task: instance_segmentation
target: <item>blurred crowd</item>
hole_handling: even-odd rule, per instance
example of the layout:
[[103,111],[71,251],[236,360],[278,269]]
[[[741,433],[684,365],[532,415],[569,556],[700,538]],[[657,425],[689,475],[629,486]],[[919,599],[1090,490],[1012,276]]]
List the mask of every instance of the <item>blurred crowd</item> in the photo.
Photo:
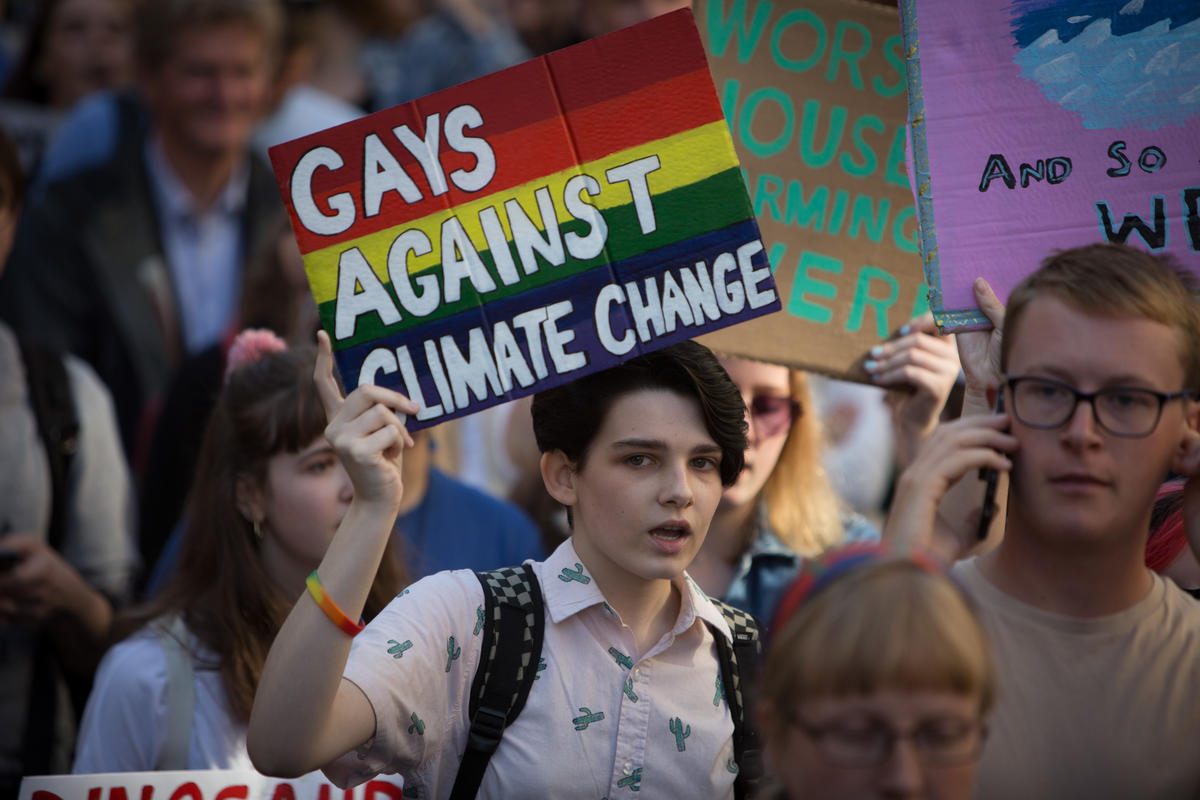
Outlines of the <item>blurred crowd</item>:
[[[247,731],[271,647],[369,478],[325,433],[339,407],[312,377],[323,356],[313,343],[319,319],[266,156],[267,148],[687,5],[662,0],[12,0],[4,5],[0,57],[0,663],[0,798],[15,797],[22,775],[185,768],[252,768]],[[974,607],[932,561],[876,545],[898,486],[935,493],[905,468],[927,469],[930,437],[960,413],[965,387],[997,347],[941,337],[926,316],[913,320],[870,353],[871,385],[845,383],[777,365],[716,354],[745,413],[744,459],[717,491],[687,572],[697,592],[783,627],[768,660],[761,723],[778,792],[809,797],[795,786],[838,786],[838,770],[892,769],[904,786],[901,739],[941,776],[947,797],[969,796],[989,713],[1004,691]],[[555,490],[535,401],[529,398],[395,440],[405,452],[395,477],[403,486],[359,607],[369,622],[411,583],[447,570],[485,570],[546,559],[586,584],[588,506]],[[1180,485],[1161,490],[1146,562],[1188,590],[1200,585],[1200,571],[1184,540]],[[935,693],[933,723],[922,706],[845,711],[833,699],[915,687]],[[908,501],[888,540],[936,546],[933,518]],[[809,769],[786,746],[803,729],[831,772]],[[814,588],[850,562],[866,567],[828,591]],[[196,690],[182,713],[168,688],[182,681]],[[1104,424],[1099,396],[1078,392]],[[602,403],[594,437],[608,435]],[[916,727],[895,731],[896,709]],[[800,705],[823,726],[791,716]],[[976,495],[953,510],[978,512]],[[982,576],[959,577],[982,594]]]

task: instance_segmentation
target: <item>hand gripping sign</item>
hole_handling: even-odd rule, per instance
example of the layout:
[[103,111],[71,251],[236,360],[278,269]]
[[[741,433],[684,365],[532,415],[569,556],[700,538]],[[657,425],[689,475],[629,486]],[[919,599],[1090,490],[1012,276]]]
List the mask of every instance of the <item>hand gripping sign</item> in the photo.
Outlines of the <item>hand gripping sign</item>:
[[686,9],[271,149],[271,157],[322,319],[348,390],[365,381],[395,387],[422,406],[409,428],[426,427],[614,365],[629,357],[776,310],[781,305],[691,14]]

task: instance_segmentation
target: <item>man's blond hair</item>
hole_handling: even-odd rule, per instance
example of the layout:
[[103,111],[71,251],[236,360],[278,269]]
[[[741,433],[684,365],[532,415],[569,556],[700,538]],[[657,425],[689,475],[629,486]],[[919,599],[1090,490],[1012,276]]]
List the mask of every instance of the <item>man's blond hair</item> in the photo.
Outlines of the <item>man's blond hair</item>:
[[1001,356],[1001,369],[1006,371],[1013,338],[1030,304],[1039,297],[1051,296],[1083,313],[1104,316],[1148,319],[1168,326],[1178,333],[1180,358],[1185,374],[1184,388],[1200,389],[1200,305],[1197,301],[1197,280],[1169,255],[1155,255],[1121,244],[1094,244],[1056,252],[1046,259],[1038,270],[1021,281],[1009,296],[1005,317]]

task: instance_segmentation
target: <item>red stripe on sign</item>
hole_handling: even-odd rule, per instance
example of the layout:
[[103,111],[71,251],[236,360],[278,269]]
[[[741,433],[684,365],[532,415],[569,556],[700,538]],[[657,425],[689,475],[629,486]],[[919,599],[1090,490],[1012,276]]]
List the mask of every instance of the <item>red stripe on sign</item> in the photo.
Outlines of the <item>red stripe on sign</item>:
[[645,22],[547,55],[551,74],[563,108],[568,112],[635,91],[644,86],[695,71],[709,69],[690,9],[682,9]]
[[[483,191],[491,195],[579,164],[590,162],[634,146],[667,138],[722,118],[707,70],[687,74],[569,113],[567,117],[575,143],[574,149],[560,117],[551,118],[502,134],[486,137],[496,155],[496,174]],[[378,215],[363,218],[360,191],[362,144],[357,147],[358,167],[323,172],[324,177],[343,177],[343,181],[320,180],[322,173],[314,176],[314,191],[319,207],[324,207],[330,194],[348,191],[355,201],[358,216],[354,226],[336,236],[319,236],[301,228],[296,235],[302,253],[374,233],[479,197],[481,193],[466,193],[449,183],[448,193],[432,197],[420,166],[394,138],[380,137],[423,193],[423,200],[410,204],[393,191],[384,195]],[[476,165],[474,156],[453,151],[440,152],[440,162],[446,176],[458,169],[470,170]],[[290,193],[283,193],[290,210]],[[346,152],[353,146],[349,143],[339,152]]]
[[581,162],[591,161],[641,143],[668,137],[724,118],[708,70],[703,69],[666,80],[633,92],[566,113],[567,123],[575,138]]
[[[557,117],[562,112],[543,60],[535,59],[402,105],[397,106],[270,148],[270,157],[278,175],[286,176],[304,153],[319,145],[331,146],[347,157],[355,154],[361,161],[362,139],[374,132],[386,141],[394,141],[393,129],[405,125],[422,137],[425,133],[427,115],[438,112],[443,120],[450,110],[462,105],[472,105],[480,110],[485,124],[469,133],[488,137],[518,129],[533,122]],[[401,147],[396,147],[402,164],[415,164],[416,160]],[[334,181],[320,189],[345,185]],[[281,189],[287,189],[281,178]]]

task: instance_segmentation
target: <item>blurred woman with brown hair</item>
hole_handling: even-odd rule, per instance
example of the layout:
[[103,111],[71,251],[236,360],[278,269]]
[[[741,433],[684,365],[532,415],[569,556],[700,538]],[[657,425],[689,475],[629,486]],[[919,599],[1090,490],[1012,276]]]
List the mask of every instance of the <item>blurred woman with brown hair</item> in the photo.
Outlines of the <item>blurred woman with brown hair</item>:
[[[246,727],[264,659],[285,616],[305,589],[305,578],[320,561],[354,494],[348,477],[323,435],[326,419],[312,380],[316,352],[311,346],[287,349],[281,340],[262,330],[241,333],[230,352],[227,376],[205,434],[190,501],[188,522],[176,571],[157,599],[125,622],[136,631],[112,649],[104,659],[85,715],[74,767],[76,773],[164,769],[251,768],[245,747]],[[372,617],[401,589],[403,581],[399,563],[389,551],[377,573],[363,614]],[[190,690],[195,694],[191,709],[177,699]]]

